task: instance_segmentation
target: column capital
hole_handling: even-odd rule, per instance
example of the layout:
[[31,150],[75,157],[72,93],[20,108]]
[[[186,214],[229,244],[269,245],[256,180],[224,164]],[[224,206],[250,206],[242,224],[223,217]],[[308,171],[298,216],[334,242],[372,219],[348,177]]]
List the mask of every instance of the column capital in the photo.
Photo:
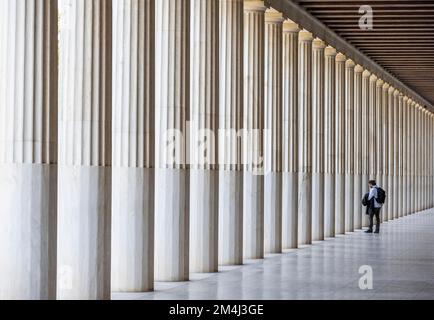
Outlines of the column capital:
[[313,41],[313,49],[320,50],[322,50],[326,48],[326,46],[325,42],[318,38],[315,38]]
[[386,91],[388,91],[390,86],[388,83],[384,82],[383,86],[383,90]]
[[393,95],[394,93],[394,97],[397,97],[400,93],[398,89],[395,89]]
[[339,62],[345,62],[347,59],[345,55],[341,53],[338,53],[336,56],[336,61]]
[[371,74],[370,78],[370,82],[377,82],[378,78],[375,74]]
[[325,55],[328,56],[336,56],[337,54],[337,53],[336,49],[330,46],[327,46],[325,49]]
[[369,70],[365,69],[362,74],[363,77],[365,78],[369,78],[371,76],[371,72]]
[[302,41],[312,42],[313,41],[313,37],[312,33],[304,29],[303,30],[299,32],[299,40]]
[[282,14],[278,11],[272,8],[270,8],[265,11],[265,22],[268,23],[282,24],[285,20],[285,19]]
[[289,19],[288,19],[283,22],[283,32],[290,33],[298,33],[300,30],[300,28],[298,24]]
[[410,97],[408,100],[408,104],[411,105],[413,101]]
[[354,72],[357,73],[363,73],[364,69],[361,65],[357,64],[354,69]]
[[382,87],[384,85],[384,81],[381,79],[377,79],[376,83],[377,87]]
[[355,64],[353,60],[349,59],[347,59],[346,62],[346,68],[352,69],[350,68],[355,68]]
[[264,12],[268,9],[267,8],[264,3],[264,1],[256,0],[244,0],[244,11],[257,12]]
[[390,86],[388,92],[390,95],[394,93],[393,92],[395,91],[395,88],[392,86]]
[[407,102],[409,98],[406,96],[404,96],[403,99],[404,102]]

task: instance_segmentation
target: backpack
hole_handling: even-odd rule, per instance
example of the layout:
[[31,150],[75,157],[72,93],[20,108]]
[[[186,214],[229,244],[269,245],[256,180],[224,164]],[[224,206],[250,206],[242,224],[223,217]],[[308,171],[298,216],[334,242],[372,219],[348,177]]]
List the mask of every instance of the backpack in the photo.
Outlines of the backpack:
[[379,204],[383,204],[385,203],[386,195],[386,191],[379,187],[376,187],[377,191],[377,195],[376,200]]

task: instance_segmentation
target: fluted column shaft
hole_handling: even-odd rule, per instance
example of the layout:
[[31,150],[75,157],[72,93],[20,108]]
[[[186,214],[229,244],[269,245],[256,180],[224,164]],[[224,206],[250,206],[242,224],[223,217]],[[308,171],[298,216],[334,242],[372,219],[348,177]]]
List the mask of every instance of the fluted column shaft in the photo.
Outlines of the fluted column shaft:
[[312,221],[312,44],[313,38],[311,33],[304,30],[299,33],[299,60],[298,67],[299,87],[298,89],[299,107],[299,178],[298,207],[299,207],[298,241],[300,245],[311,244],[312,238],[312,229],[311,225]]
[[284,22],[283,27],[283,41],[282,45],[283,49],[282,61],[283,71],[283,107],[282,120],[283,140],[282,153],[283,151],[282,174],[282,247],[285,249],[297,248],[298,244],[298,142],[299,129],[298,118],[298,34],[299,30],[298,25],[289,20]]
[[58,74],[57,51],[57,1],[49,0],[0,1],[0,171],[0,299],[55,299],[56,295],[57,163],[57,78]]
[[361,229],[363,216],[364,214],[360,200],[363,195],[363,184],[362,173],[363,175],[362,166],[362,142],[365,138],[362,134],[362,120],[363,116],[362,111],[362,77],[363,69],[360,65],[356,65],[354,69],[354,134],[353,132],[354,143],[354,194],[352,202],[353,203],[354,219],[354,229]]
[[312,159],[313,163],[312,184],[312,240],[316,241],[320,240],[324,240],[324,155],[325,157],[324,148],[324,70],[325,58],[324,54],[325,46],[324,42],[316,38],[313,42],[312,81],[312,116],[313,120],[312,127],[313,150]]
[[190,58],[190,70],[191,76],[190,95],[191,101],[190,105],[191,127],[190,154],[191,158],[190,185],[190,272],[218,272],[218,163],[218,145],[219,71],[219,0],[190,0],[191,37]]
[[345,65],[346,57],[340,53],[336,57],[336,114],[335,112],[336,119],[335,128],[336,132],[335,135],[336,143],[335,141],[336,151],[336,169],[335,202],[336,206],[335,211],[335,230],[336,234],[345,234],[345,196],[342,196],[347,192],[345,184],[345,152],[346,154],[345,145],[346,140],[345,133],[345,115],[346,111],[345,98]]
[[[370,93],[369,89],[370,85],[370,78],[371,74],[368,70],[364,70],[362,74],[362,138],[363,136],[362,143],[362,195],[367,192],[368,186],[368,182],[370,178],[370,163],[369,159],[370,149],[370,131],[369,133],[370,128],[369,99]],[[369,224],[369,219],[368,215],[364,214],[362,221],[362,226],[366,228]]]
[[335,49],[331,47],[327,47],[325,50],[325,84],[324,125],[325,136],[324,143],[325,152],[324,177],[324,237],[335,237],[335,174],[336,170],[335,163],[336,159],[335,126],[336,101],[335,97],[336,77],[335,59],[337,54]]
[[355,65],[352,60],[347,60],[345,66],[345,135],[345,194],[350,195],[345,198],[345,232],[354,232],[354,204],[351,195],[354,195],[355,183],[354,171],[355,165],[354,153],[355,143],[354,134],[355,130],[354,111],[354,73]]
[[263,139],[264,117],[264,42],[265,12],[266,8],[262,1],[244,1],[244,125],[246,133],[244,140],[244,160],[245,164],[243,192],[243,233],[244,259],[251,259],[263,258],[264,252],[264,167],[263,158],[264,152]]
[[265,134],[264,149],[265,153],[264,158],[265,171],[264,212],[265,226],[264,235],[264,247],[265,253],[278,253],[282,252],[282,43],[283,37],[282,32],[283,18],[281,14],[270,8],[265,15],[265,104],[265,129],[267,133]]
[[243,63],[240,63],[243,59],[243,0],[220,0],[220,82],[219,115],[220,119],[219,128],[224,134],[220,136],[219,143],[220,172],[219,177],[219,255],[218,259],[220,265],[242,264],[243,252],[243,199],[242,142],[238,134],[243,125]]
[[112,291],[144,292],[152,290],[154,285],[154,184],[155,150],[154,141],[155,135],[154,98],[155,94],[154,79],[155,72],[154,11],[154,0],[113,0],[113,140],[112,235]]
[[60,44],[59,101],[59,200],[58,223],[58,279],[57,298],[62,299],[110,299],[111,224],[112,138],[112,103],[111,99],[112,83],[111,71],[112,67],[111,43],[112,35],[112,7],[111,2],[95,0],[63,0],[59,2],[60,18]]
[[155,281],[184,281],[189,279],[189,214],[190,210],[189,195],[190,177],[189,166],[187,162],[187,149],[186,142],[187,122],[190,118],[190,0],[157,0],[155,4],[156,49],[155,54],[155,90],[156,134],[155,211]]

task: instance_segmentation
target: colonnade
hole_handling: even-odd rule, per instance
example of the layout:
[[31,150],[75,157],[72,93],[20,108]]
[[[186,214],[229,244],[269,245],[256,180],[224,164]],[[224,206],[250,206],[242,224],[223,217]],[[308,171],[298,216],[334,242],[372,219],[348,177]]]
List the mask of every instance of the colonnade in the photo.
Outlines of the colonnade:
[[111,291],[138,292],[153,290],[154,281],[188,281],[190,272],[217,272],[219,265],[241,264],[247,259],[262,259],[266,253],[278,253],[357,230],[368,224],[360,201],[370,179],[375,179],[388,193],[381,220],[389,221],[433,207],[433,143],[434,115],[414,97],[409,96],[312,34],[261,1],[253,0],[30,0],[4,1],[0,1],[0,212],[0,298],[24,299],[109,299]]

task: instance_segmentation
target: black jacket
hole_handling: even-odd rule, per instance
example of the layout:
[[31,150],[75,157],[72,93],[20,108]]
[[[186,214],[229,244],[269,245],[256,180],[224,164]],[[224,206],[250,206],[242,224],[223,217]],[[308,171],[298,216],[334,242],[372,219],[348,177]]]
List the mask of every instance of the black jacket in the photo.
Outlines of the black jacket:
[[370,201],[368,200],[369,196],[369,193],[367,193],[363,196],[362,201],[362,205],[365,206],[366,206],[366,214],[369,215]]

